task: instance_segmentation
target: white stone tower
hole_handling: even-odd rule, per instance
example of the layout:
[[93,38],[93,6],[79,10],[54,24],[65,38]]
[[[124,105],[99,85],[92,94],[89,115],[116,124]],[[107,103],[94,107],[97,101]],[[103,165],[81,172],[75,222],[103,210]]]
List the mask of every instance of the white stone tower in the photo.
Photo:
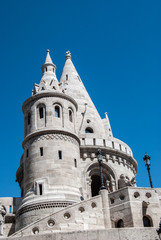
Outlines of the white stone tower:
[[41,68],[43,74],[39,85],[35,84],[33,92],[33,96],[26,100],[23,105],[25,135],[23,143],[24,153],[21,159],[21,165],[17,172],[17,176],[21,189],[23,199],[22,204],[17,214],[16,229],[22,228],[31,222],[31,213],[34,209],[34,216],[32,213],[32,222],[54,211],[54,209],[65,207],[72,204],[72,203],[80,201],[81,195],[80,188],[82,190],[80,168],[80,150],[79,146],[80,142],[76,132],[76,117],[78,106],[76,101],[71,97],[61,91],[60,86],[56,77],[56,67],[53,63],[49,54],[49,50],[47,50],[47,54],[45,62]]
[[[42,78],[39,85],[35,83],[32,96],[24,102],[23,106],[24,120],[24,138],[23,145],[24,153],[21,159],[20,166],[17,172],[17,180],[21,188],[22,202],[16,214],[16,230],[21,229],[29,224],[49,215],[57,212],[65,207],[67,208],[76,203],[81,203],[81,201],[91,199],[99,194],[100,182],[100,174],[97,156],[97,149],[101,148],[103,155],[103,179],[107,192],[113,192],[124,186],[122,184],[131,180],[134,182],[137,170],[137,162],[133,157],[131,149],[123,142],[113,137],[112,131],[107,113],[105,119],[101,118],[85,88],[80,77],[75,68],[71,60],[71,55],[69,51],[66,54],[66,60],[59,83],[56,76],[56,67],[52,62],[48,49],[45,62],[42,66]],[[111,226],[109,215],[105,225]],[[108,199],[105,204],[108,206]]]

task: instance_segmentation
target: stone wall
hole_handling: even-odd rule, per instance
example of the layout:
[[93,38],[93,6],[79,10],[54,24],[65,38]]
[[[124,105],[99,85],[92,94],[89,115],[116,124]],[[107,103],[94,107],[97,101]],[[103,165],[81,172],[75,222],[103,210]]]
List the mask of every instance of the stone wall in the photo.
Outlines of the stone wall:
[[161,211],[161,207],[158,192],[157,194],[157,189],[146,188],[126,187],[125,188],[119,189],[119,190],[109,194],[110,211],[111,217],[112,227],[116,227],[115,226],[120,219],[122,219],[124,223],[124,227],[142,227],[144,226],[143,221],[143,217],[147,217],[150,221],[151,226],[154,227],[158,227],[159,221],[160,221]]
[[[19,240],[19,239],[24,240],[83,240],[111,240],[158,240],[158,236],[155,228],[127,228],[125,229],[120,229],[100,230],[81,231],[63,232],[53,232],[49,234],[35,235],[16,237],[10,239],[14,239]],[[1,238],[1,240],[8,240],[8,238]]]
[[[51,214],[46,216],[46,217],[39,219],[32,223],[32,219],[31,220],[31,224],[28,225],[22,229],[17,232],[13,235],[18,237],[22,235],[23,233],[23,236],[28,235],[34,234],[35,232],[41,234],[45,232],[63,231],[80,230],[103,229],[105,224],[104,219],[104,215],[102,203],[103,203],[101,196],[102,195],[100,195],[88,200],[78,203]],[[108,205],[108,198],[106,195],[105,198]],[[108,223],[110,223],[110,218],[108,213]],[[24,224],[24,221],[23,223],[18,220],[18,224]],[[19,229],[23,227],[24,226],[19,226]],[[34,210],[32,214],[36,214]],[[31,218],[33,217],[32,216],[30,212]]]

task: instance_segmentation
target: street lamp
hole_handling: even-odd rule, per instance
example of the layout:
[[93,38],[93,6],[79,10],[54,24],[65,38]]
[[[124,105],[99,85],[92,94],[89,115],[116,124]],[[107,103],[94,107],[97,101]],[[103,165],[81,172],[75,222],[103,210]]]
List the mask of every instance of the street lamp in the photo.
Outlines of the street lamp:
[[149,177],[151,188],[153,188],[152,179],[151,180],[150,169],[150,158],[146,152],[145,155],[143,159],[145,163],[145,166],[147,166],[147,170],[148,170]]
[[100,170],[100,175],[101,185],[100,190],[106,189],[106,187],[104,185],[103,179],[102,166],[102,161],[103,157],[102,154],[101,149],[98,149],[97,153],[99,166]]
[[161,240],[161,220],[160,218],[159,228],[156,230],[158,234],[160,240]]

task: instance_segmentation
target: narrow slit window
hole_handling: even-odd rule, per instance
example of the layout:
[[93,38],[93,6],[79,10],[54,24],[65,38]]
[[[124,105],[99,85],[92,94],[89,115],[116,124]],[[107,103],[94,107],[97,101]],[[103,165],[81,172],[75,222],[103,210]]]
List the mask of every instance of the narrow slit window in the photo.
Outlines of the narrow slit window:
[[39,184],[39,195],[42,195],[42,184]]
[[59,106],[56,106],[55,109],[55,117],[60,118],[60,110]]
[[39,116],[41,120],[44,116],[43,111],[43,107],[40,107],[39,110]]
[[112,140],[112,148],[114,148],[114,142]]
[[66,80],[68,80],[68,75],[66,75]]
[[73,119],[72,112],[73,111],[69,110],[69,118],[70,122],[73,122]]
[[122,149],[121,144],[119,144],[120,148],[120,152]]
[[28,159],[29,154],[29,150],[27,148],[26,152],[26,156]]
[[77,167],[77,161],[78,160],[74,159],[74,165],[76,169]]
[[53,80],[51,80],[50,85],[51,86],[53,82]]
[[28,124],[29,126],[31,122],[31,115],[32,114],[28,113],[28,122],[27,120]]
[[43,156],[43,147],[41,147],[40,150],[40,156]]
[[62,151],[59,150],[58,153],[58,158],[61,159],[62,159]]
[[10,204],[9,209],[9,213],[12,213],[12,206]]

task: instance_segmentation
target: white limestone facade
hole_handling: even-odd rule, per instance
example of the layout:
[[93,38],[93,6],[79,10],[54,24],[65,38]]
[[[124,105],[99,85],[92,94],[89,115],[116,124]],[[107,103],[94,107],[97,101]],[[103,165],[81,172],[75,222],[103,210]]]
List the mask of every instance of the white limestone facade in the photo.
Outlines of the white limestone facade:
[[[128,145],[120,140],[113,137],[111,126],[107,113],[105,113],[105,118],[102,120],[85,88],[81,79],[72,62],[70,52],[66,52],[66,60],[59,82],[56,76],[56,67],[53,63],[48,49],[45,62],[42,66],[42,77],[39,84],[34,84],[34,88],[32,92],[32,96],[25,101],[22,108],[24,115],[24,139],[22,144],[24,152],[21,158],[19,167],[16,174],[16,178],[21,190],[21,198],[4,198],[0,199],[2,205],[6,207],[7,213],[5,217],[4,230],[3,236],[10,236],[18,238],[24,238],[29,235],[35,236],[39,234],[41,240],[41,234],[47,234],[52,232],[73,231],[90,231],[94,229],[102,231],[114,228],[138,228],[151,227],[154,236],[154,227],[158,226],[161,210],[160,202],[161,196],[161,189],[137,188],[135,180],[138,168],[137,161],[134,159],[132,151]],[[101,183],[100,178],[100,171],[97,152],[100,148],[103,156],[102,163],[103,181],[105,186],[105,190],[100,190]],[[130,239],[130,233],[126,239]],[[146,235],[145,229],[142,234]],[[105,237],[109,236],[106,232]],[[116,240],[122,239],[115,237]]]

